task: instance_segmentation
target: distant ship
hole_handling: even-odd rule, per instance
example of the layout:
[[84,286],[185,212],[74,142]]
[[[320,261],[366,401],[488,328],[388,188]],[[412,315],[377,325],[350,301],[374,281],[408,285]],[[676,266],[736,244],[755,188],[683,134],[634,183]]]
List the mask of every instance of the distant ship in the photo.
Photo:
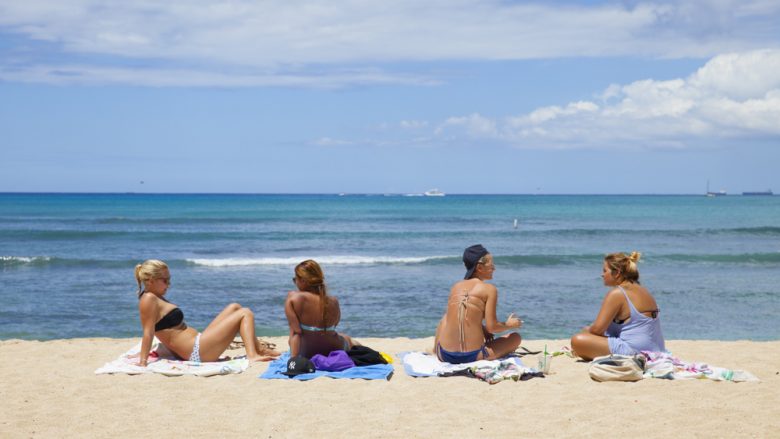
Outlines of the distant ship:
[[440,197],[445,196],[445,194],[437,189],[438,188],[434,188],[425,192],[424,193],[425,196],[432,197]]
[[767,189],[769,190],[763,191],[743,192],[742,195],[745,196],[772,196],[773,194],[772,189]]
[[707,187],[706,196],[709,197],[726,196],[727,194],[725,190],[721,190],[716,192],[713,192],[709,190],[709,179],[707,182]]

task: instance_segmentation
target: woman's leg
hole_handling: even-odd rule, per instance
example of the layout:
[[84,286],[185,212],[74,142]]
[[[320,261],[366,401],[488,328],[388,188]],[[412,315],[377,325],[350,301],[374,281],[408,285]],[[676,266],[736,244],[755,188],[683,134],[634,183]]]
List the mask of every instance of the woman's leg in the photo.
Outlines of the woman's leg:
[[204,331],[204,332],[210,328],[213,325],[220,322],[231,314],[241,309],[241,305],[237,303],[231,303],[222,310],[212,321],[209,325]]
[[259,338],[255,337],[255,348],[259,355],[263,356],[278,357],[282,353],[274,349],[271,344],[261,341]]
[[607,337],[597,335],[584,331],[574,335],[571,339],[571,345],[574,355],[581,357],[584,360],[589,361],[596,357],[600,356],[609,355],[610,351]]
[[515,332],[502,337],[496,338],[493,341],[486,344],[486,348],[489,354],[487,358],[479,358],[484,359],[491,360],[503,357],[511,352],[515,351],[522,341],[520,334]]
[[433,348],[432,352],[436,355],[438,356],[438,349],[440,336],[446,314],[440,321],[436,329]]
[[349,336],[339,332],[339,336],[345,341],[347,345],[348,346],[345,350],[348,350],[355,346],[361,346],[361,344]]
[[271,358],[262,356],[258,353],[257,342],[255,335],[254,316],[251,310],[240,307],[236,310],[232,303],[202,332],[200,340],[200,356],[202,361],[215,361],[225,350],[235,337],[236,332],[239,332],[244,343],[247,355],[250,361],[263,361]]

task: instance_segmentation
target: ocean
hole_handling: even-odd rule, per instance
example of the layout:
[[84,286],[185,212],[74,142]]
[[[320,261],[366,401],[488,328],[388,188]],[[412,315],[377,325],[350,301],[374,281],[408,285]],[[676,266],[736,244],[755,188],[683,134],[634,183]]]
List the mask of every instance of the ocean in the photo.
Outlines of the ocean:
[[515,311],[524,321],[523,338],[567,338],[594,319],[606,290],[600,279],[602,260],[605,253],[636,250],[644,253],[639,265],[642,283],[655,294],[666,339],[780,340],[780,299],[780,197],[589,195],[450,195],[439,197],[384,195],[6,194],[0,194],[0,339],[52,339],[82,337],[141,337],[133,266],[147,258],[163,259],[171,266],[172,285],[166,297],[183,309],[188,324],[201,331],[226,304],[236,301],[254,310],[259,335],[287,335],[283,304],[292,283],[294,265],[310,257],[321,263],[331,295],[338,296],[343,310],[339,330],[355,337],[431,337],[446,305],[450,285],[463,277],[462,250],[480,242],[495,256],[499,319]]

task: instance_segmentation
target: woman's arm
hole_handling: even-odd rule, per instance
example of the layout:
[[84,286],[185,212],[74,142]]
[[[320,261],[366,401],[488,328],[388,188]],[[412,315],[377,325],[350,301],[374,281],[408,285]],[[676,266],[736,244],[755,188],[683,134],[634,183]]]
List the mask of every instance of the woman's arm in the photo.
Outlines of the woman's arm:
[[139,312],[143,333],[139,361],[139,365],[143,367],[147,367],[148,358],[155,332],[154,328],[158,314],[158,304],[156,298],[151,294],[144,294],[139,301]]
[[297,292],[290,291],[285,302],[285,313],[288,321],[289,329],[289,337],[288,342],[290,349],[290,356],[293,357],[298,355],[300,351],[301,328],[296,308],[302,308],[302,302],[296,293]]
[[493,334],[521,327],[521,321],[515,317],[511,317],[505,322],[499,322],[496,317],[497,297],[497,290],[495,286],[490,284],[485,284],[487,293],[487,299],[485,309],[485,327],[487,331]]
[[603,336],[607,330],[611,321],[617,316],[620,310],[622,294],[616,289],[614,289],[608,292],[603,301],[599,312],[593,323],[587,328],[587,332],[596,335]]

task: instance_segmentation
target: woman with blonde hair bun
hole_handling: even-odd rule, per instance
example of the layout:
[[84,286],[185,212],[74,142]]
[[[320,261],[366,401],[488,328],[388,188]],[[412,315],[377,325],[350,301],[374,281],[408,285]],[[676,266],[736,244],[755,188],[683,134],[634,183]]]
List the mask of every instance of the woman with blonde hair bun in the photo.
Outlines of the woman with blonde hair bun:
[[602,277],[605,285],[612,287],[603,300],[601,308],[593,323],[571,338],[571,347],[575,354],[587,361],[596,357],[611,354],[631,355],[644,351],[666,351],[660,324],[658,305],[650,292],[640,284],[637,263],[641,257],[641,253],[633,252],[629,255],[622,253],[611,253],[604,258]]
[[250,361],[269,361],[280,354],[267,345],[255,338],[254,316],[252,311],[236,303],[228,305],[207,327],[201,334],[184,322],[184,314],[177,306],[169,302],[164,297],[171,283],[171,276],[167,265],[159,260],[149,259],[135,267],[135,277],[138,284],[139,311],[143,333],[139,362],[140,366],[146,366],[154,336],[173,353],[183,359],[196,362],[217,360],[234,339],[236,333],[240,333],[246,349],[247,356]]

